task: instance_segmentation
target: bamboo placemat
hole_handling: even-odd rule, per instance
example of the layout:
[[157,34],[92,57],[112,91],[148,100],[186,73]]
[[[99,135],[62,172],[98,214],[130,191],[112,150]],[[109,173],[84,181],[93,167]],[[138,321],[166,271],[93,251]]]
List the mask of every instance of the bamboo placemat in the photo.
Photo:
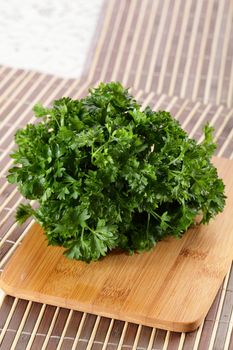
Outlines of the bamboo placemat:
[[[168,109],[177,117],[191,135],[199,140],[202,123],[210,119],[216,129],[216,136],[219,146],[217,155],[233,158],[233,45],[232,4],[231,0],[208,1],[134,0],[109,0],[104,3],[103,11],[88,59],[83,78],[78,81],[71,79],[64,79],[29,71],[0,67],[0,102],[1,116],[0,153],[0,270],[20,243],[25,233],[26,225],[19,227],[14,222],[14,214],[16,207],[22,200],[13,186],[6,183],[5,176],[10,165],[9,153],[13,146],[13,136],[16,129],[26,124],[32,117],[31,109],[35,102],[40,101],[48,105],[53,99],[66,95],[73,97],[79,97],[85,94],[88,86],[94,85],[98,81],[121,80],[125,85],[134,87],[133,93],[142,101],[156,109]],[[233,324],[233,272],[229,272],[202,326],[195,332],[186,334],[169,332],[88,314],[29,302],[2,295],[2,306],[0,310],[1,349],[122,349],[186,349],[208,349],[225,350],[233,348],[232,328]]]
[[233,102],[233,0],[208,0],[204,1],[188,0],[142,0],[105,0],[104,15],[99,24],[99,30],[95,40],[96,44],[92,61],[92,65],[88,70],[87,79],[104,81],[115,80],[121,80],[125,85],[149,92],[164,93],[170,96],[175,95],[195,101],[200,100],[205,103],[222,104],[231,107]]

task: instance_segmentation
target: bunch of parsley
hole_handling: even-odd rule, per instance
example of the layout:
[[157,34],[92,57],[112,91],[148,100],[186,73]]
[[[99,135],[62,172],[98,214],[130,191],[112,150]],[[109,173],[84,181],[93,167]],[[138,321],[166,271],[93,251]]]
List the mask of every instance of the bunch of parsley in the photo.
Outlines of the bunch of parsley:
[[215,148],[212,136],[213,130],[207,124],[204,129],[204,141],[199,144],[194,140],[189,138],[187,134],[167,111],[153,112],[149,106],[141,112],[139,103],[118,83],[113,82],[108,84],[101,83],[97,88],[91,89],[88,96],[80,100],[65,98],[55,101],[51,110],[39,105],[34,106],[35,117],[42,118],[41,122],[28,125],[23,129],[17,131],[15,138],[18,149],[11,155],[17,165],[9,169],[8,182],[17,184],[22,195],[30,200],[36,200],[38,204],[36,209],[29,204],[19,206],[16,217],[20,223],[24,222],[29,216],[33,216],[43,227],[50,245],[64,246],[68,257],[89,262],[98,259],[114,248],[120,248],[130,252],[149,250],[160,240],[167,236],[180,237],[195,221],[196,216],[201,214],[201,223],[208,223],[210,219],[223,210],[225,202],[224,186],[210,160]]

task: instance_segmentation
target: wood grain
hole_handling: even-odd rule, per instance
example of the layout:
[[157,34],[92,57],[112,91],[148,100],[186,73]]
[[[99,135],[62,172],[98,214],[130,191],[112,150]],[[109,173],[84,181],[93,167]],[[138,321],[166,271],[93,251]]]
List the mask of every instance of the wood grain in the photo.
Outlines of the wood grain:
[[41,228],[36,224],[31,228],[20,246],[7,264],[1,276],[0,285],[9,295],[78,310],[138,323],[169,330],[186,332],[196,329],[205,317],[230,266],[233,255],[233,176],[233,161],[221,158],[215,158],[214,162],[218,169],[219,174],[224,180],[226,186],[227,202],[224,212],[220,214],[209,225],[192,228],[179,240],[169,238],[159,243],[152,252],[131,256],[113,253],[99,261],[89,264],[69,260],[62,255],[64,248],[54,247],[48,247]]

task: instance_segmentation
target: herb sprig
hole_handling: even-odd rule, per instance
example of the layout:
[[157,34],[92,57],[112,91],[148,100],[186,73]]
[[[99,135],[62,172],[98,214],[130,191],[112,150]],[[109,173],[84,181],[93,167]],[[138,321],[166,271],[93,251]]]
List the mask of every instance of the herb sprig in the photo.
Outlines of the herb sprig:
[[32,215],[43,227],[49,244],[66,247],[66,257],[87,261],[97,260],[114,248],[120,248],[132,253],[151,249],[157,242],[167,236],[179,237],[194,223],[197,216],[201,216],[201,223],[208,223],[210,219],[223,210],[225,202],[224,185],[211,161],[211,157],[216,147],[213,141],[213,128],[207,124],[204,128],[204,141],[199,144],[188,136],[178,123],[168,112],[163,111],[153,112],[149,106],[142,111],[139,103],[118,83],[113,82],[108,84],[101,83],[97,88],[91,89],[88,96],[80,100],[73,100],[69,98],[62,98],[54,102],[52,108],[46,108],[39,104],[34,107],[34,113],[41,121],[35,124],[29,124],[23,129],[16,131],[15,140],[18,147],[11,156],[16,164],[9,170],[8,181],[18,185],[19,190],[25,198],[37,201],[38,206],[35,210],[30,204],[18,206],[16,218],[21,224]]

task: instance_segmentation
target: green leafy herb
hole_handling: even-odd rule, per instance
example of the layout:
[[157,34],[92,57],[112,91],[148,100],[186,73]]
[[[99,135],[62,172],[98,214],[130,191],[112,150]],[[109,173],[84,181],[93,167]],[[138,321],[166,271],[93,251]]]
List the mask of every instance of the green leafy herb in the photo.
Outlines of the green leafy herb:
[[223,210],[225,202],[224,185],[210,159],[215,149],[213,141],[213,129],[207,124],[204,129],[204,141],[199,144],[188,136],[178,123],[168,112],[163,111],[153,112],[149,106],[142,111],[140,106],[119,83],[100,84],[97,89],[91,89],[88,96],[80,100],[65,98],[55,101],[51,110],[38,104],[34,108],[35,115],[42,120],[36,124],[30,124],[16,133],[15,138],[18,148],[12,155],[16,165],[9,170],[8,181],[17,184],[20,192],[28,199],[37,201],[38,206],[35,210],[29,205],[21,205],[18,209],[16,219],[21,223],[32,215],[44,228],[49,244],[66,247],[66,254],[69,258],[87,261],[96,260],[114,248],[120,248],[129,252],[149,250],[160,240],[167,236],[180,237],[195,221],[196,215],[202,215],[201,223],[208,223],[210,219]]

